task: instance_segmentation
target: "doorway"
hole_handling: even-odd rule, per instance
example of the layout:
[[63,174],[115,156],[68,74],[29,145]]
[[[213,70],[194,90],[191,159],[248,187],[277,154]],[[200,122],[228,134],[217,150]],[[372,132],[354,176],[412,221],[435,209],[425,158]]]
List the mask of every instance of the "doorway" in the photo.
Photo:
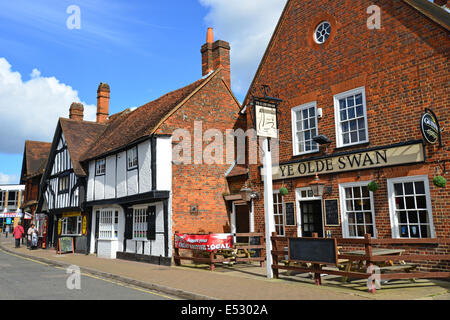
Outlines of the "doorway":
[[323,228],[322,205],[322,200],[315,200],[313,201],[300,201],[301,222],[302,236],[305,237],[312,237],[312,233],[317,233],[319,237],[323,237]]
[[[234,202],[233,205],[233,209],[231,219],[231,233],[251,233],[250,218],[250,206],[245,202]],[[237,242],[245,242],[249,241],[247,237],[238,237],[234,240]]]

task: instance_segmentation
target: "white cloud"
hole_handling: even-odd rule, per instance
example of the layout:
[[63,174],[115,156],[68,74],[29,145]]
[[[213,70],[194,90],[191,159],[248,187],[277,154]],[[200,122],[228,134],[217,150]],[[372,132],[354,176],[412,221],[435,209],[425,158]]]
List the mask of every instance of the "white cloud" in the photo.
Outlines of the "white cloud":
[[0,172],[0,185],[15,184],[17,184],[19,181],[19,179],[17,175],[11,175],[5,174]]
[[232,88],[238,94],[245,94],[253,78],[281,14],[287,0],[198,0],[203,5],[209,8],[209,12],[205,18],[206,23],[215,29],[215,39],[219,39],[230,42],[231,48],[231,58]]
[[[0,152],[7,153],[23,153],[24,140],[52,141],[58,118],[69,116],[69,108],[72,102],[80,102],[77,91],[53,77],[43,77],[38,69],[33,69],[30,75],[31,78],[27,81],[23,81],[20,73],[11,70],[11,66],[6,59],[0,58],[0,146]],[[95,121],[96,107],[92,105],[85,105],[84,116],[85,120]]]

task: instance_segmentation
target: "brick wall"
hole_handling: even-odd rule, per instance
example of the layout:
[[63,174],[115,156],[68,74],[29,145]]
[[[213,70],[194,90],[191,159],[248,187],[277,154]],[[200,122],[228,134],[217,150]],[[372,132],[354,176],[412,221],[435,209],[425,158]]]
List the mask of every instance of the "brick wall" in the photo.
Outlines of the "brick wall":
[[[173,211],[173,225],[172,230],[184,233],[206,233],[210,232],[217,233],[229,231],[229,215],[223,195],[229,192],[225,174],[231,165],[226,163],[224,158],[224,164],[199,164],[173,165],[173,201],[172,205]],[[227,129],[232,129],[237,119],[240,106],[233,98],[227,89],[219,74],[197,93],[180,109],[165,121],[157,133],[166,134],[171,134],[175,129],[182,128],[187,130],[191,133],[192,145],[194,141],[194,121],[201,121],[203,132],[212,129],[219,129],[224,135]],[[191,205],[198,205],[199,213],[191,213]],[[203,151],[211,143],[203,141]],[[191,147],[192,161],[194,161],[194,147]],[[226,140],[223,135],[224,149]]]
[[[450,101],[450,47],[449,32],[402,1],[345,1],[307,0],[303,1],[290,1],[284,16],[262,63],[250,91],[259,89],[263,83],[271,87],[273,95],[284,100],[279,108],[280,148],[280,162],[297,161],[322,154],[318,153],[293,157],[292,142],[291,108],[312,101],[317,101],[317,108],[323,108],[323,116],[318,122],[319,133],[328,136],[332,141],[327,154],[394,144],[422,138],[419,125],[421,116],[425,108],[431,108],[438,116],[441,126],[445,128],[450,125],[449,111]],[[378,180],[381,188],[374,194],[376,226],[380,238],[391,238],[391,228],[386,179],[390,178],[417,175],[428,175],[429,179],[435,232],[438,237],[450,237],[449,198],[448,188],[442,189],[433,185],[432,180],[437,173],[449,180],[450,176],[439,171],[438,161],[447,160],[447,168],[450,152],[450,134],[447,129],[443,134],[443,147],[426,145],[426,163],[422,164],[321,176],[326,185],[332,185],[332,194],[323,198],[339,198],[338,184],[346,182]],[[370,143],[361,145],[337,149],[333,95],[365,86],[369,137]],[[332,24],[332,35],[322,46],[314,42],[313,35],[316,26],[325,19]],[[284,201],[295,201],[295,189],[308,186],[313,181],[314,177],[283,181],[284,185],[290,190]],[[381,30],[369,30],[366,25],[368,17],[367,8],[374,4],[381,8]],[[264,200],[255,201],[256,229],[264,227]],[[252,165],[250,169],[251,180],[256,183],[258,191],[263,192],[263,187],[259,177],[258,166]],[[329,227],[333,236],[342,236],[342,227]],[[287,235],[296,235],[297,227],[287,227]],[[249,127],[253,126],[250,110],[246,115]],[[274,189],[279,189],[283,182],[274,182]]]

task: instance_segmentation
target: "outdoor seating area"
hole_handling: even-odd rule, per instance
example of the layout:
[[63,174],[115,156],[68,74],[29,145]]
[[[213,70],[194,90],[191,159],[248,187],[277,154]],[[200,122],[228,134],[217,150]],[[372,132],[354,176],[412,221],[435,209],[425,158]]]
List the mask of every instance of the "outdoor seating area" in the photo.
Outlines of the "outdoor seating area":
[[[396,279],[405,279],[413,281],[420,278],[427,279],[450,278],[450,272],[432,271],[420,271],[420,263],[427,261],[443,261],[450,260],[450,254],[407,254],[406,246],[417,245],[445,245],[450,243],[450,239],[372,239],[370,235],[366,234],[364,239],[327,239],[314,237],[307,240],[312,241],[316,240],[321,245],[322,252],[314,251],[314,242],[309,242],[308,250],[303,246],[304,252],[309,251],[310,256],[303,259],[295,257],[295,249],[283,245],[287,242],[294,247],[295,241],[291,243],[290,240],[305,239],[308,238],[292,238],[288,239],[279,237],[274,233],[271,239],[273,247],[272,253],[273,261],[272,267],[275,279],[279,277],[279,270],[287,270],[286,275],[291,275],[295,273],[308,273],[313,275],[317,285],[322,285],[322,274],[341,276],[341,280],[343,284],[352,279],[370,279],[373,285],[369,288],[372,293],[376,292],[376,282],[385,282]],[[331,245],[327,248],[323,246],[324,240],[328,240]],[[329,257],[324,257],[323,252],[330,252]],[[361,245],[364,249],[355,250],[353,249]],[[333,241],[335,246],[333,250]]]

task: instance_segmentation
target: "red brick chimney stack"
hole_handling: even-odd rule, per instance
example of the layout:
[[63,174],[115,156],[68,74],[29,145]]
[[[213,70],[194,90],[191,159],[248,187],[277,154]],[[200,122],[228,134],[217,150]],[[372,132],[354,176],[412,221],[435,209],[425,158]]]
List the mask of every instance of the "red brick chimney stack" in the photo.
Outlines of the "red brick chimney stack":
[[69,111],[69,118],[73,120],[79,121],[83,121],[84,113],[84,108],[83,104],[74,102],[74,103],[71,104]]
[[226,83],[230,86],[231,82],[230,75],[230,46],[228,42],[220,40],[214,42],[213,29],[208,27],[207,36],[207,42],[203,45],[201,49],[202,57],[202,75],[204,76],[208,74],[212,71],[216,70],[221,66],[223,70],[222,75]]
[[100,83],[97,93],[97,123],[103,123],[107,121],[109,116],[109,106],[110,92],[110,88],[108,84],[104,83]]

